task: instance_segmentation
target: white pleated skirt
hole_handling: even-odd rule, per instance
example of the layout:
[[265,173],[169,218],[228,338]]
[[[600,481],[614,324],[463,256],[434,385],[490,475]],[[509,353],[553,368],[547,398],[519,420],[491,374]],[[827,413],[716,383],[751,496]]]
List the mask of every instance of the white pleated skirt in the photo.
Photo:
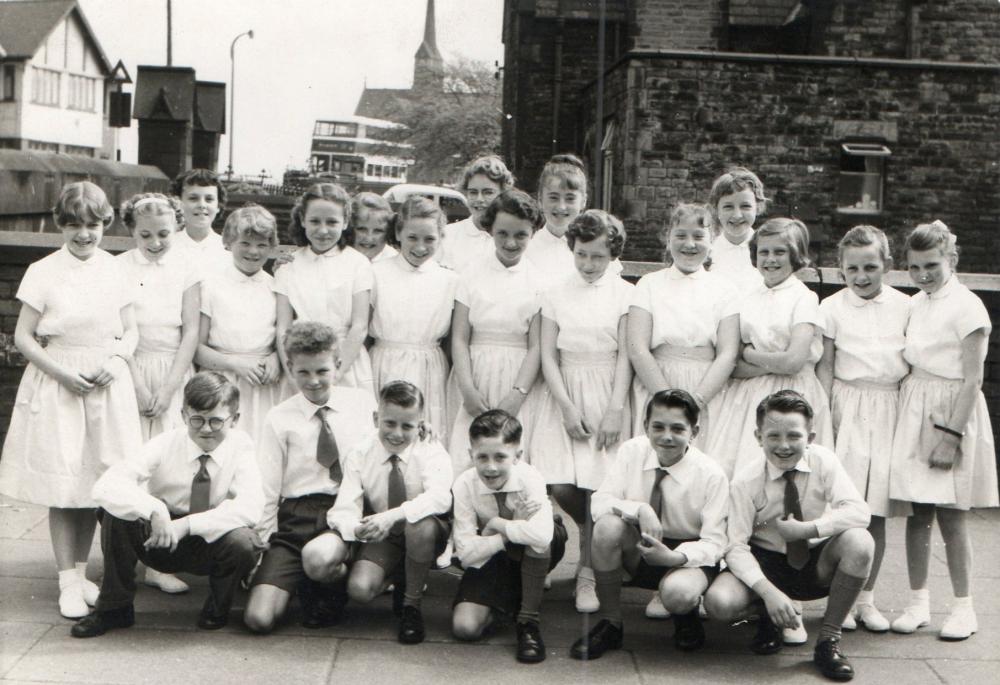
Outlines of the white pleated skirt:
[[593,436],[586,440],[573,440],[565,429],[561,410],[551,393],[545,393],[530,444],[531,462],[542,474],[548,484],[571,484],[583,489],[596,490],[603,480],[607,468],[616,458],[618,445],[631,437],[628,402],[622,414],[619,443],[609,448],[595,449],[597,433],[611,399],[617,357],[617,353],[589,353],[560,351],[560,371],[570,400],[581,413]]
[[949,470],[929,467],[929,456],[944,434],[935,428],[930,417],[932,413],[940,421],[945,421],[951,414],[962,384],[962,380],[946,379],[915,368],[901,385],[898,418],[893,446],[890,473],[890,497],[903,501],[934,504],[963,510],[998,506],[998,487],[995,446],[987,405],[982,392],[978,393],[961,441],[957,461]]
[[425,401],[425,419],[432,427],[436,435],[443,445],[447,445],[451,425],[446,422],[447,411],[446,388],[449,367],[447,359],[439,344],[403,343],[377,340],[371,351],[371,358],[375,387],[379,388],[394,380],[404,380],[414,384],[423,393]]
[[[181,412],[183,405],[183,387],[193,374],[193,369],[189,368],[177,389],[172,393],[168,407],[158,416],[151,418],[141,415],[139,417],[143,443],[159,434],[173,429],[183,424]],[[134,356],[135,364],[141,380],[151,394],[155,394],[167,380],[174,361],[175,352],[145,352],[137,350]]]
[[[109,364],[116,379],[103,388],[96,388],[86,395],[75,394],[31,363],[26,367],[16,395],[11,420],[0,460],[0,493],[16,499],[44,506],[60,508],[88,508],[96,506],[91,496],[92,486],[108,467],[137,452],[141,447],[142,439],[134,387],[126,361],[115,357]],[[76,347],[51,344],[45,350],[57,363],[68,368],[89,373],[104,365],[110,354],[109,348]]]
[[[237,427],[251,436],[255,445],[259,444],[265,418],[270,409],[280,403],[285,395],[286,387],[283,377],[279,377],[275,382],[265,385],[254,384],[227,371],[221,373],[237,386],[240,392],[240,416]],[[232,355],[256,362],[265,359],[267,355]]]

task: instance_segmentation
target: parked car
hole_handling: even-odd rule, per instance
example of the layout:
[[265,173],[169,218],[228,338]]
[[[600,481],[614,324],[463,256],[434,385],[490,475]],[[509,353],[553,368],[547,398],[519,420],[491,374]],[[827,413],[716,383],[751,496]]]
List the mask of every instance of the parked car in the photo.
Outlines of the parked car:
[[395,212],[409,196],[415,194],[431,199],[441,207],[447,218],[449,224],[469,217],[471,213],[464,195],[459,191],[441,186],[405,183],[394,185],[382,194]]

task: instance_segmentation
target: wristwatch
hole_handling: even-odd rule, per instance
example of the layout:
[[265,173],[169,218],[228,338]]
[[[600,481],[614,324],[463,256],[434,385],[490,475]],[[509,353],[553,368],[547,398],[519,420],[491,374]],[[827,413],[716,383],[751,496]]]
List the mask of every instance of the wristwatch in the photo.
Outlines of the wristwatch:
[[513,387],[513,391],[514,390],[521,394],[521,395],[526,397],[528,394],[528,390],[527,390],[522,387],[516,385],[514,386]]

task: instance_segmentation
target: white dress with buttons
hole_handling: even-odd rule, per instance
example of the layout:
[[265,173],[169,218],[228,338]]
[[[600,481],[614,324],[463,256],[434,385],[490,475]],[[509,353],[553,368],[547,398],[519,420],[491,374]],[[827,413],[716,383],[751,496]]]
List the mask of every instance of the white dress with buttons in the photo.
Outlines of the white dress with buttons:
[[[134,389],[126,362],[116,356],[107,367],[116,377],[105,387],[96,387],[85,395],[75,394],[30,362],[25,369],[14,402],[13,411],[0,462],[0,492],[9,497],[49,507],[72,508],[95,507],[90,491],[100,475],[110,466],[140,450],[142,441]],[[16,295],[19,300],[40,313],[35,335],[46,340],[46,353],[60,365],[90,375],[105,365],[123,331],[120,310],[134,300],[134,294],[117,259],[100,249],[87,261],[77,260],[65,246],[28,267]]]
[[627,313],[633,287],[609,269],[596,283],[588,283],[578,274],[563,286],[553,288],[542,295],[542,316],[558,325],[557,350],[560,372],[570,399],[591,431],[592,437],[586,440],[573,440],[565,430],[561,409],[550,392],[545,394],[530,445],[533,466],[542,473],[548,484],[571,484],[583,489],[596,490],[603,480],[606,467],[614,460],[619,444],[630,438],[631,426],[627,399],[619,427],[621,441],[610,448],[597,450],[594,445],[598,429],[611,401],[618,351],[618,328],[621,317]]
[[372,307],[371,334],[375,340],[371,355],[375,387],[379,388],[392,380],[406,380],[420,388],[425,397],[425,415],[443,444],[447,444],[447,436],[451,426],[446,424],[446,388],[449,366],[440,342],[449,333],[458,279],[456,274],[430,258],[417,269],[409,264],[402,255],[374,264],[374,287],[372,291]]
[[889,495],[889,476],[894,430],[896,424],[900,382],[908,373],[909,367],[903,357],[906,327],[910,308],[908,296],[888,286],[883,286],[882,293],[871,299],[863,299],[846,287],[823,300],[820,306],[825,322],[824,336],[832,340],[835,347],[834,380],[831,402],[836,454],[874,514],[881,517],[907,515],[910,508],[897,502],[891,505]]
[[[182,337],[182,302],[187,289],[201,281],[196,264],[182,251],[171,249],[155,262],[146,259],[137,248],[121,254],[118,258],[132,287],[136,289],[135,314],[139,335],[138,345],[134,355],[135,364],[143,383],[150,393],[155,393],[163,385],[170,373]],[[158,416],[151,418],[140,416],[140,424],[144,442],[158,434],[182,425],[183,386],[193,373],[193,368],[189,368],[171,398],[168,407]]]

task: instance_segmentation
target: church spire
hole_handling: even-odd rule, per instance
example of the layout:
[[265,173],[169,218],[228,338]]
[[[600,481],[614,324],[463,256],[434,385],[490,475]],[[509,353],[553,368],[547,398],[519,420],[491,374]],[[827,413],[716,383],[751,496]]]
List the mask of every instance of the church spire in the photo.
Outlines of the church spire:
[[427,0],[424,37],[415,55],[416,59],[442,60],[441,55],[436,44],[435,9],[434,0]]

